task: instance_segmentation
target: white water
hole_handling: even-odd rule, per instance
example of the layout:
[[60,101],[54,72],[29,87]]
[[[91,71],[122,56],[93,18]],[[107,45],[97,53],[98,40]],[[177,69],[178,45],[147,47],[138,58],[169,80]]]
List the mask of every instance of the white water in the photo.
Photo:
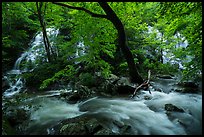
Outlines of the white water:
[[[7,89],[3,94],[4,97],[10,97],[20,92],[22,92],[24,86],[24,82],[22,78],[21,79],[20,74],[22,74],[22,72],[30,72],[34,70],[34,69],[38,64],[39,63],[35,61],[38,60],[45,60],[46,53],[44,48],[43,41],[42,32],[36,34],[34,41],[30,44],[30,48],[28,50],[21,54],[21,55],[16,61],[13,69],[7,72],[7,76],[5,76],[5,77],[9,83],[10,88]],[[47,28],[46,30],[49,37],[52,40],[58,35],[59,32],[60,31],[53,28]],[[22,67],[21,65],[23,62],[26,63],[30,63],[31,66],[32,64],[31,68],[29,68],[26,66]],[[52,45],[54,43],[51,41]]]
[[52,98],[53,99],[45,98],[41,98],[36,102],[35,106],[40,106],[37,110],[37,112],[35,109],[31,110],[31,114],[32,114],[30,118],[31,121],[30,126],[37,125],[42,125],[51,124],[63,119],[70,118],[72,118],[80,115],[84,113],[82,112],[80,112],[78,106],[78,104],[69,104],[63,101]]
[[[153,135],[157,135],[192,134],[201,134],[202,130],[202,96],[194,94],[186,94],[172,93],[168,94],[161,92],[154,92],[149,95],[147,91],[143,91],[144,94],[139,98],[135,97],[135,101],[120,99],[107,99],[93,98],[85,102],[80,105],[81,110],[86,111],[88,116],[94,117],[102,123],[105,127],[112,129],[113,132],[120,132],[118,125],[118,122],[121,127],[123,124],[131,126],[131,130],[132,134]],[[184,113],[180,112],[173,112],[171,118],[168,117],[164,108],[165,104],[169,104],[169,103],[173,104],[179,108],[181,108],[185,111]],[[148,96],[152,99],[146,101],[143,96]]]
[[[121,132],[120,130],[123,125],[129,125],[131,128],[130,133],[134,135],[174,135],[197,134],[202,134],[202,95],[196,94],[189,94],[171,93],[167,94],[162,92],[154,91],[150,94],[146,91],[141,91],[141,95],[139,97],[135,97],[133,100],[121,98],[101,98],[95,97],[83,102],[74,104],[68,104],[65,102],[53,99],[46,99],[40,102],[40,109],[33,109],[31,116],[32,121],[29,126],[32,127],[37,127],[42,126],[48,124],[47,128],[53,127],[50,125],[56,124],[60,121],[68,118],[72,118],[78,116],[86,116],[90,118],[96,118],[103,127],[111,129],[114,132],[119,134]],[[172,104],[185,111],[186,112],[171,112],[168,116],[164,108],[165,104]],[[147,96],[151,99],[145,100]]]

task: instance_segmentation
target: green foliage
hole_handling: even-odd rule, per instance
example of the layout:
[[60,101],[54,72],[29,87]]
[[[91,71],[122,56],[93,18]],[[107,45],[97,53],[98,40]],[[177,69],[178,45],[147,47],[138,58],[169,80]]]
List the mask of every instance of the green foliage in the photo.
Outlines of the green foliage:
[[95,82],[95,77],[90,73],[82,73],[79,75],[79,79],[82,85],[89,87],[91,87],[95,86],[96,80]]
[[36,20],[31,18],[33,13],[32,13],[28,10],[26,6],[27,4],[20,2],[2,2],[2,52],[4,53],[2,59],[3,57],[3,70],[4,68],[6,69],[10,68],[13,64],[13,63],[17,58],[21,52],[29,46],[29,43],[32,38],[34,34],[37,30],[37,26],[35,22]]
[[159,18],[164,18],[160,20],[159,20],[158,24],[161,23],[163,24],[164,32],[169,38],[178,32],[188,41],[188,47],[184,50],[170,49],[172,50],[176,50],[178,51],[174,52],[175,56],[181,59],[181,60],[185,60],[185,56],[183,55],[189,55],[193,57],[193,59],[189,62],[184,62],[184,66],[186,66],[186,68],[183,72],[184,76],[184,78],[194,78],[197,74],[197,73],[201,71],[202,67],[202,24],[202,6],[201,2],[176,2],[172,3],[166,2],[168,3],[161,3],[158,10],[160,14]]
[[[171,65],[170,63],[162,64],[161,59],[162,51],[168,51],[167,56],[171,53],[175,56],[171,59],[179,58],[186,68],[183,72],[185,78],[192,78],[201,72],[202,66],[202,9],[201,2],[167,2],[163,3],[155,2],[111,2],[108,3],[121,20],[125,28],[128,46],[133,54],[134,60],[139,70],[146,73],[149,69],[155,73],[174,73],[178,67],[177,65]],[[47,28],[54,27],[60,30],[60,34],[55,41],[55,46],[58,52],[57,60],[61,62],[49,64],[45,63],[38,66],[33,72],[22,74],[26,79],[26,85],[40,87],[40,89],[45,89],[51,85],[58,82],[67,81],[74,79],[78,70],[75,70],[79,64],[84,64],[83,71],[79,77],[85,85],[92,85],[94,82],[94,76],[95,72],[99,72],[105,79],[112,73],[116,73],[120,75],[128,75],[128,67],[120,51],[116,51],[118,39],[117,31],[114,26],[109,20],[102,18],[96,18],[83,11],[67,8],[48,2],[44,2],[45,7],[43,8],[44,14],[44,18]],[[2,5],[2,60],[3,64],[13,66],[14,62],[21,52],[28,48],[28,44],[30,40],[37,31],[41,30],[40,24],[36,12],[36,7],[34,2],[11,2],[13,3],[3,2]],[[97,2],[64,2],[72,6],[82,7],[95,13],[100,14],[106,14]],[[186,41],[188,42],[188,48],[175,48],[176,44]],[[85,55],[76,56],[77,51],[84,51]],[[194,58],[189,62],[185,61],[187,55]],[[32,63],[24,63],[23,66],[32,68]],[[109,58],[103,60],[100,53],[104,53]],[[79,42],[83,43],[84,47],[77,47]],[[149,32],[150,25],[152,28],[152,32]],[[181,37],[174,37],[180,33]],[[114,69],[118,72],[113,72]]]
[[[202,62],[201,64],[200,60],[198,60],[192,59],[194,60],[190,62],[185,64],[186,70],[185,68],[182,72],[183,76],[182,80],[187,81],[190,79],[191,80],[195,80],[193,81],[200,82],[202,79],[202,71],[199,69],[202,68]],[[193,63],[194,62],[196,63]]]
[[56,82],[60,83],[60,82],[64,81],[62,82],[68,82],[69,80],[73,80],[75,75],[77,71],[75,69],[72,65],[68,65],[62,70],[61,70],[54,74],[54,76],[43,81],[41,85],[40,84],[40,88],[41,90],[46,88],[50,85]]
[[112,67],[110,64],[99,58],[100,59],[95,59],[93,58],[89,60],[88,59],[84,61],[81,62],[84,62],[86,64],[85,69],[86,70],[94,74],[94,72],[101,72],[101,75],[105,78],[107,78],[112,72],[111,73]]
[[39,88],[41,83],[45,80],[52,77],[53,75],[64,67],[66,67],[61,63],[62,62],[58,60],[58,62],[48,63],[39,64],[39,66],[35,68],[32,72],[27,72],[23,74],[22,75],[26,82],[27,83],[25,83],[27,87],[32,87],[37,89]]
[[146,71],[150,70],[154,73],[152,74],[175,74],[178,70],[178,66],[174,65],[172,65],[169,63],[163,64],[159,62],[151,62],[150,59],[146,59],[144,62],[145,69]]

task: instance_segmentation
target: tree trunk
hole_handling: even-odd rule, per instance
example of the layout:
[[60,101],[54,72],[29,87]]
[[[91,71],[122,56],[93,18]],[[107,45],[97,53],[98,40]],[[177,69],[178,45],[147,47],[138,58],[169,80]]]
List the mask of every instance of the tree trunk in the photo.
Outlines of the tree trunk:
[[45,47],[45,49],[47,54],[48,62],[51,62],[51,58],[50,49],[51,48],[49,40],[47,36],[46,28],[44,20],[42,14],[42,2],[40,2],[40,8],[37,1],[36,4],[38,14],[38,17],[40,22],[41,28],[42,26],[43,40]]
[[[161,59],[159,59],[162,64],[163,64],[163,51],[161,46],[160,49],[160,54],[159,58]],[[161,44],[163,44],[163,33],[161,33]]]
[[160,52],[160,60],[163,65],[163,56],[162,58],[163,54],[163,51],[161,47]]
[[134,63],[134,59],[132,54],[130,50],[127,45],[126,35],[125,32],[124,27],[122,23],[115,13],[106,2],[99,2],[99,4],[103,9],[107,15],[107,19],[111,21],[117,30],[118,34],[118,43],[121,50],[122,51],[125,58],[127,62],[129,70],[129,74],[132,82],[139,83],[139,84],[143,83],[143,79],[142,78],[138,72],[137,67],[136,69],[136,64]]

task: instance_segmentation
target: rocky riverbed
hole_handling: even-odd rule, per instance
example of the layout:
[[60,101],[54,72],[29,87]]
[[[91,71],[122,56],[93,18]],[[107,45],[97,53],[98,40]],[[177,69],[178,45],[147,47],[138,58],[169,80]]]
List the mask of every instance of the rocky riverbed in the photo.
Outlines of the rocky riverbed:
[[[38,135],[42,134],[57,135],[108,135],[157,134],[201,134],[200,128],[187,131],[185,130],[191,128],[188,120],[191,120],[191,124],[201,126],[199,122],[194,119],[200,118],[202,108],[200,108],[194,112],[188,109],[193,109],[193,106],[186,106],[194,100],[202,107],[201,98],[202,100],[201,90],[201,86],[192,82],[185,82],[179,83],[177,79],[173,77],[162,76],[156,77],[150,82],[151,86],[147,91],[141,90],[132,100],[130,97],[134,91],[136,85],[129,82],[128,78],[124,77],[118,77],[114,75],[110,78],[103,81],[94,87],[88,87],[79,82],[69,89],[54,90],[41,93],[34,93],[30,94],[26,92],[16,95],[11,98],[3,98],[2,106],[3,114],[3,130],[2,134],[31,134]],[[156,116],[161,117],[167,122],[157,129],[162,131],[158,132],[153,128],[146,127],[145,123],[151,124],[158,121],[152,121],[151,117]],[[91,99],[87,105],[81,105],[86,107],[84,108],[79,106],[89,99]],[[175,104],[178,100],[183,97],[183,102]],[[169,126],[172,131],[168,131],[164,126]],[[132,119],[135,123],[131,123],[128,119]],[[146,121],[140,113],[146,116]],[[137,125],[138,120],[140,121],[141,125]],[[132,113],[138,113],[138,115],[132,115]],[[182,119],[182,114],[186,117]],[[95,97],[99,97],[99,99],[95,99]],[[139,111],[132,110],[133,108]],[[176,126],[179,131],[176,131]],[[148,122],[148,117],[150,118]]]

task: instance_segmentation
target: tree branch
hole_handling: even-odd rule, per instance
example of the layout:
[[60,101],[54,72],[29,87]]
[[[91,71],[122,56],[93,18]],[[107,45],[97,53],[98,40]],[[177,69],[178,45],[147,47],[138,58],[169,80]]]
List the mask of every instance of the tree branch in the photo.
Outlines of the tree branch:
[[81,10],[89,14],[93,17],[103,18],[107,19],[107,15],[101,14],[97,14],[90,11],[82,7],[77,7],[71,6],[63,3],[55,2],[51,2],[54,4],[58,5],[72,9]]
[[[136,88],[132,96],[130,97],[132,98],[136,95],[137,91],[142,88],[147,89],[149,88],[150,84],[149,85],[150,81],[150,78],[151,72],[149,69],[148,74],[148,80],[144,82]],[[151,95],[150,89],[149,92]]]

